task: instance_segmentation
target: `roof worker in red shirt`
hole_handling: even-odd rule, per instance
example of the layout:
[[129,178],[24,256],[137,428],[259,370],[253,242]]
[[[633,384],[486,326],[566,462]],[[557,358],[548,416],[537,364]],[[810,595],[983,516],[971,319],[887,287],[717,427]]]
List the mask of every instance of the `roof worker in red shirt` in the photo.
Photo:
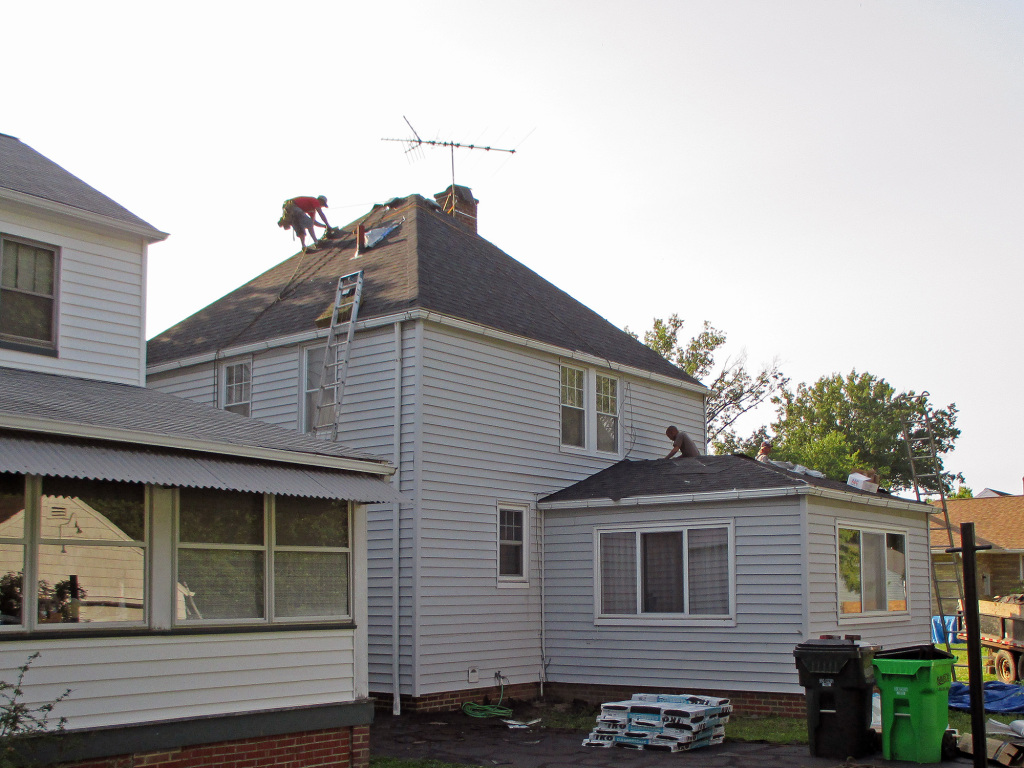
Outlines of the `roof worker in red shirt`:
[[291,200],[284,202],[282,215],[278,222],[279,226],[285,229],[292,229],[299,238],[304,252],[306,251],[306,238],[307,232],[312,241],[309,250],[315,250],[317,237],[314,226],[322,226]]
[[327,198],[322,195],[316,198],[309,196],[302,196],[291,199],[285,202],[285,207],[290,203],[296,206],[312,218],[315,222],[318,213],[326,228],[330,227],[329,223],[324,212],[324,208],[327,207]]

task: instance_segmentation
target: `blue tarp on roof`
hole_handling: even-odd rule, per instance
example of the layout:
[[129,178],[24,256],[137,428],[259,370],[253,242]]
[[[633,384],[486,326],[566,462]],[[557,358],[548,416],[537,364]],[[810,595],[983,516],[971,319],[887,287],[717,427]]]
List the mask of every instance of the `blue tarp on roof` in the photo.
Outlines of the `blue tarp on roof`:
[[[983,682],[983,697],[986,712],[1024,712],[1024,687],[995,681]],[[953,682],[949,691],[949,708],[966,711],[970,709],[970,697],[968,685],[964,683]]]

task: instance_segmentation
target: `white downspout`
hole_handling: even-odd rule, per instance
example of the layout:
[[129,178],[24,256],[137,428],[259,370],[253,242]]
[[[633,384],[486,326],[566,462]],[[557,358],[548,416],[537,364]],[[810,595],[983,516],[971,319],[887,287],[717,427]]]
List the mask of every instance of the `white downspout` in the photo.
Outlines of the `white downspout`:
[[546,681],[547,660],[546,649],[546,589],[545,579],[546,575],[545,560],[546,555],[545,548],[546,517],[543,509],[538,509],[538,525],[540,532],[540,603],[541,610],[540,627],[541,662],[540,677],[540,699],[544,699],[544,685]]
[[[393,694],[392,713],[397,716],[401,714],[400,690],[400,569],[401,521],[401,504],[397,501],[393,506],[392,530],[393,534],[392,559],[392,682]],[[395,361],[394,384],[393,460],[394,469],[393,482],[396,489],[401,490],[401,454],[402,380],[403,357],[402,344],[402,321],[397,321],[394,326]]]

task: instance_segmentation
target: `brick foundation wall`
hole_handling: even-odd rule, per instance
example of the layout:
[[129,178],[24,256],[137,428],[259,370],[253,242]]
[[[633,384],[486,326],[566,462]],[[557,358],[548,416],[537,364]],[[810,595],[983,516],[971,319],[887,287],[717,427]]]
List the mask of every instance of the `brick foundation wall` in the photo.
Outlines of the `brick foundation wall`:
[[367,768],[369,760],[369,725],[361,725],[232,741],[62,764],[66,768],[317,768],[324,766],[343,768]]
[[726,698],[730,699],[736,715],[752,715],[802,718],[806,716],[805,695],[799,694],[720,690],[700,688],[646,688],[634,686],[614,686],[556,683],[545,683],[545,699],[551,701],[583,701],[594,706],[604,702],[628,699],[635,693],[686,693]]
[[[497,704],[503,692],[498,686],[492,686],[430,694],[414,698],[407,695],[401,695],[401,707],[403,712],[437,712],[454,711],[460,709],[463,703],[470,702],[481,704]],[[504,700],[534,701],[539,697],[539,683],[521,683],[504,686]],[[392,708],[392,693],[371,693],[377,710],[390,712]]]

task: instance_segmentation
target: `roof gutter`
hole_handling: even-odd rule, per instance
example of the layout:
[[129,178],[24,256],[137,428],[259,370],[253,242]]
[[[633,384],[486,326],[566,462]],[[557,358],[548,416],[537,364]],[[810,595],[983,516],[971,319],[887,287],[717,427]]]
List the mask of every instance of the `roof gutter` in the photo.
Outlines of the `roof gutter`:
[[218,455],[348,471],[389,477],[396,471],[390,465],[372,461],[256,446],[249,446],[217,441],[140,432],[133,430],[72,423],[32,417],[0,415],[0,428],[67,437],[75,437],[145,446],[178,449]]
[[713,502],[806,496],[813,496],[833,500],[864,503],[874,506],[910,511],[923,511],[921,503],[887,497],[875,497],[811,486],[753,489],[735,489],[727,491],[681,494],[667,494],[625,498],[618,500],[607,498],[574,500],[568,501],[538,502],[538,508],[545,510],[559,510],[584,508],[625,509],[643,506]]
[[4,199],[51,212],[65,215],[75,219],[95,225],[99,225],[140,236],[152,243],[165,240],[169,234],[148,226],[125,221],[119,219],[21,192],[5,188],[0,188],[0,199]]
[[[635,377],[706,395],[710,391],[707,387],[609,360],[602,357],[513,334],[461,319],[423,309],[414,309],[405,312],[370,318],[356,323],[357,331],[392,325],[398,322],[421,320],[438,324],[501,341],[516,346],[532,349],[595,366],[607,368]],[[237,346],[147,367],[147,375],[154,375],[234,356],[249,354],[283,346],[289,346],[327,337],[327,329],[316,329],[273,339]]]

